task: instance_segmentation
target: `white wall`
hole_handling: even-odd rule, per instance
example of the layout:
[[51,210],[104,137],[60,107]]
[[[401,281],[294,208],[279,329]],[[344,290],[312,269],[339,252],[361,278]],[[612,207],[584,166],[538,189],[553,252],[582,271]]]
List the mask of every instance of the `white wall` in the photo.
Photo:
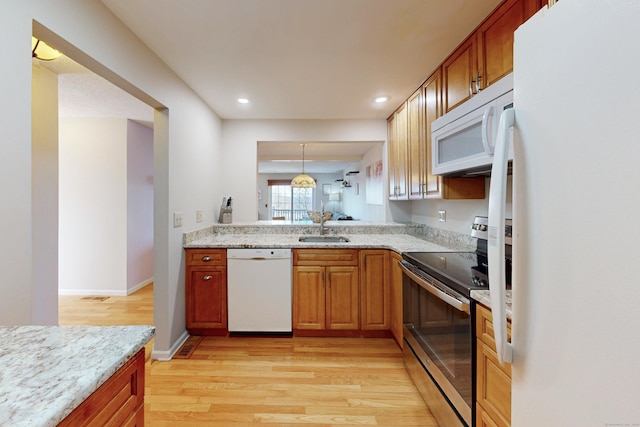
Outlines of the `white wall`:
[[33,258],[33,311],[31,321],[36,324],[57,325],[58,321],[57,287],[58,283],[58,118],[58,82],[57,75],[44,68],[33,67],[32,92],[32,115],[33,119],[32,134],[32,183],[33,223],[32,236]]
[[127,274],[126,289],[128,294],[151,282],[153,277],[153,130],[130,120],[127,124],[127,244],[126,252],[127,256],[126,264]]
[[61,294],[92,295],[126,295],[127,229],[127,119],[60,119],[60,197],[60,238],[59,253],[60,261],[59,290]]
[[[485,198],[480,200],[435,200],[411,201],[411,221],[418,223],[425,224],[431,227],[465,234],[469,234],[471,225],[475,216],[487,216],[488,212],[489,179],[485,179]],[[511,218],[512,206],[512,200],[511,196],[512,190],[511,178],[509,175],[507,183],[507,197],[506,212],[507,218]],[[446,222],[438,222],[438,210],[445,210],[446,214]]]
[[[384,153],[385,146],[381,143],[373,147],[364,155],[362,160],[352,169],[360,172],[356,175],[344,176],[349,182],[351,186],[343,189],[342,194],[344,202],[344,213],[362,221],[375,222],[384,222],[387,214],[388,196],[387,198],[388,180],[388,176],[385,169],[383,174],[380,179],[381,183],[379,188],[368,189],[367,185],[366,168],[373,163],[386,157]],[[367,191],[374,191],[380,193],[382,204],[370,204],[367,200]],[[393,220],[392,216],[389,220]]]
[[[31,184],[31,61],[30,50],[32,33],[64,51],[68,56],[157,109],[154,131],[154,322],[156,329],[154,357],[167,358],[185,335],[184,288],[183,231],[196,228],[195,209],[205,209],[205,223],[213,220],[213,203],[222,197],[221,122],[218,116],[132,33],[98,1],[72,0],[32,1],[2,1],[0,24],[3,34],[0,53],[3,63],[12,65],[0,68],[0,116],[2,121],[3,141],[0,147],[0,193],[3,197],[3,208],[0,212],[0,232],[2,236],[3,254],[0,260],[0,324],[29,324],[35,306],[33,277],[31,272],[33,258]],[[172,228],[170,220],[171,212],[184,212],[183,228]]]
[[[224,179],[220,183],[224,194],[233,196],[234,201],[233,222],[252,222],[258,219],[257,196],[257,141],[386,141],[387,131],[386,120],[224,120],[222,130],[224,163],[223,168]],[[220,199],[215,202],[219,207]]]

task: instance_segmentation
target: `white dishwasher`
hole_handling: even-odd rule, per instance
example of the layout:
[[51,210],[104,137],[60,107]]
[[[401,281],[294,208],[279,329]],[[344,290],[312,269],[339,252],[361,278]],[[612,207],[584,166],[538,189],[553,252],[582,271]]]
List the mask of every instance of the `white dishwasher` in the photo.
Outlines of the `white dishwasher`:
[[229,332],[239,332],[288,333],[292,332],[292,262],[291,249],[270,249],[257,248],[253,249],[227,249],[227,286],[228,308],[228,326]]

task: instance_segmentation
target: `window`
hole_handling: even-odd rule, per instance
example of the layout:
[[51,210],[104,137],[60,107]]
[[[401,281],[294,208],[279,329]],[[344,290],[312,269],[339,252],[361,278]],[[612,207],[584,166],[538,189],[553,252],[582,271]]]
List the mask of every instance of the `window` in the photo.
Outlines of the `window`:
[[313,209],[313,188],[292,188],[289,181],[273,180],[269,180],[270,195],[271,201],[271,218],[283,217],[287,220],[295,221],[308,220],[307,211]]

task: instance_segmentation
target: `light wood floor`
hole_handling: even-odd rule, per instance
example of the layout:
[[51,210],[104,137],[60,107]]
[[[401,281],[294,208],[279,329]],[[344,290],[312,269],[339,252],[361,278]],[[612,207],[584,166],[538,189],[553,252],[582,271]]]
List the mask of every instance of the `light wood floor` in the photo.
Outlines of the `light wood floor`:
[[[147,361],[146,370],[145,418],[147,426],[241,426],[259,424],[278,426],[334,426],[357,425],[398,426],[438,426],[403,368],[401,351],[392,339],[326,338],[285,338],[205,337],[190,359],[175,359],[169,362]],[[128,297],[110,297],[103,301],[86,300],[79,297],[61,296],[59,308],[60,325],[81,324],[104,325],[139,324],[153,324],[153,286],[150,285]]]

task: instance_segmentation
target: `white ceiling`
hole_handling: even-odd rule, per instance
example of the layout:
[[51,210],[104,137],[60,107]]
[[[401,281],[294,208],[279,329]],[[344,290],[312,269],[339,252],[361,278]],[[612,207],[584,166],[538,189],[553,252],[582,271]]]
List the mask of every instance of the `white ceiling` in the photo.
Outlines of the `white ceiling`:
[[[174,1],[142,0],[100,0],[224,119],[326,119],[385,118],[423,82],[428,75],[501,0],[186,0]],[[383,105],[374,104],[374,98],[387,95],[390,101]],[[245,105],[237,104],[238,97],[248,98],[251,102]]]
[[[224,119],[385,119],[425,80],[428,75],[501,0],[182,0],[178,1],[138,0],[100,0]],[[152,127],[153,109],[64,56],[54,61],[39,64],[59,74],[60,117],[126,117]],[[344,143],[327,143],[314,141],[305,148],[305,170],[314,173],[334,173],[349,169],[373,146],[374,142]],[[260,143],[258,153],[260,173],[301,171],[301,149],[298,142]],[[388,96],[390,101],[382,105],[372,102],[379,96]],[[251,103],[243,105],[237,102],[240,97],[248,98]]]

